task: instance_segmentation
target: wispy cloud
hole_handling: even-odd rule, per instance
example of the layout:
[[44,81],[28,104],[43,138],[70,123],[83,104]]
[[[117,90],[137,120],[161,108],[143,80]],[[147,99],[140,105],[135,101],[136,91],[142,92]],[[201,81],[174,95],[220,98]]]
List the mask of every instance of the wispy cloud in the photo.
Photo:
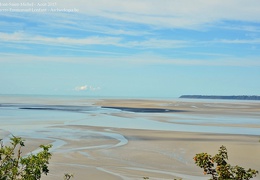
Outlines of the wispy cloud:
[[[28,63],[32,62],[39,63],[48,61],[49,62],[77,63],[82,64],[97,64],[102,65],[106,64],[106,66],[114,66],[123,67],[127,66],[150,65],[169,65],[192,66],[219,66],[242,67],[260,67],[260,61],[259,57],[255,56],[240,57],[232,56],[228,56],[224,57],[224,55],[219,57],[212,58],[211,60],[206,59],[192,58],[194,59],[188,58],[169,58],[153,54],[143,54],[128,56],[121,56],[89,57],[47,57],[49,58],[27,55],[23,55],[21,59],[21,55],[15,55],[4,53],[0,53],[1,58],[0,62],[11,63],[21,63],[28,62]],[[94,86],[88,85],[81,85],[83,86],[78,86],[73,89],[77,91],[92,90],[98,90],[102,88]]]
[[255,38],[257,39],[223,39],[215,40],[214,42],[220,43],[235,44],[260,44],[260,38]]
[[259,26],[255,24],[254,26],[253,24],[251,25],[235,24],[227,23],[219,23],[221,24],[217,24],[214,26],[211,27],[217,28],[218,27],[222,29],[229,30],[243,31],[253,33],[258,33],[260,32],[260,28]]
[[103,1],[92,1],[88,0],[84,1],[73,1],[73,3],[68,0],[60,1],[62,0],[57,0],[60,6],[65,7],[74,7],[79,9],[80,13],[84,13],[89,15],[124,21],[152,25],[160,27],[170,27],[193,28],[197,28],[203,25],[224,20],[248,21],[253,22],[251,21],[260,22],[260,14],[259,9],[260,5],[260,1],[256,0],[251,0],[250,2],[243,0],[231,0],[227,1],[223,0],[215,0],[211,1],[205,0],[200,0],[195,2],[190,0],[175,1],[169,0],[162,1],[160,0],[133,0],[129,1],[111,0],[107,4]]
[[82,38],[59,37],[49,37],[34,35],[30,35],[22,32],[8,33],[1,33],[0,31],[0,41],[10,43],[36,44],[54,45],[58,45],[62,46],[67,45],[77,46],[96,45],[109,45],[121,47],[134,48],[156,48],[154,49],[161,48],[176,48],[188,46],[191,43],[187,41],[177,40],[154,39],[154,38],[146,40],[129,40],[123,39],[119,37],[110,37],[104,36],[106,37],[93,36]]
[[191,43],[192,42],[181,40],[175,40],[157,39],[152,38],[147,40],[141,41],[134,41],[126,42],[123,46],[129,47],[144,48],[156,48],[154,49],[161,48],[175,48],[186,47],[190,45]]
[[38,44],[45,44],[49,45],[53,44],[68,45],[110,45],[117,44],[120,40],[120,38],[114,37],[101,37],[95,36],[83,38],[77,38],[79,39],[74,38],[64,37],[47,37],[35,35],[31,35],[20,32],[10,33],[0,33],[0,41],[15,42],[27,43]]
[[[232,0],[228,1],[220,0],[199,0],[195,2],[190,0],[177,1],[167,0],[163,1],[157,0],[133,0],[129,1],[111,0],[108,3],[102,0],[93,1],[89,0],[79,0],[75,1],[67,0],[56,0],[56,8],[78,8],[80,13],[43,13],[26,14],[22,16],[18,13],[10,13],[5,16],[13,17],[0,22],[9,31],[0,30],[0,46],[5,47],[0,49],[1,52],[13,52],[17,54],[21,53],[38,54],[37,59],[43,59],[45,58],[38,58],[45,49],[48,54],[49,59],[55,61],[63,61],[70,62],[71,57],[74,57],[80,54],[86,58],[76,58],[80,62],[90,62],[94,61],[103,62],[105,58],[107,62],[120,62],[151,63],[168,63],[190,65],[202,64],[216,65],[225,64],[220,58],[218,61],[204,60],[200,60],[199,55],[217,59],[220,53],[223,58],[226,52],[222,52],[215,47],[216,43],[223,44],[252,44],[255,46],[260,43],[258,36],[238,39],[230,39],[221,32],[217,35],[207,34],[204,39],[203,35],[196,36],[197,29],[208,27],[225,26],[230,21],[248,21],[248,23],[232,23],[227,27],[238,31],[240,27],[245,31],[254,32],[259,32],[260,13],[259,9],[260,5],[260,0],[250,0],[250,3],[244,0]],[[183,57],[174,54],[177,50],[170,50],[175,48],[184,48],[180,51],[187,51],[186,54],[182,53]],[[153,51],[156,56],[149,56],[141,57],[137,54]],[[230,52],[229,58],[237,59],[233,52]],[[196,31],[185,30],[185,32],[178,31],[181,29],[196,29]],[[234,64],[246,65],[242,60],[238,63],[234,62]],[[189,58],[187,54],[193,55],[197,54],[198,56]],[[69,58],[62,57],[59,55],[66,54]],[[99,57],[90,57],[90,54],[98,55]],[[9,23],[9,19],[15,19],[14,21]],[[259,55],[254,50],[254,56]],[[233,62],[228,59],[222,58],[229,62]],[[247,64],[255,64],[255,59],[254,61]],[[137,56],[128,56],[132,53]],[[52,58],[54,54],[59,57]],[[50,52],[54,47],[55,51]],[[35,44],[44,46],[34,46]]]
[[[211,24],[229,20],[233,21],[237,21],[260,22],[260,0],[250,0],[250,2],[243,0],[210,0],[196,0],[198,1],[186,0],[179,1],[167,0],[162,1],[160,0],[133,0],[129,1],[115,0],[109,0],[109,2],[101,0],[91,1],[93,0],[79,0],[75,1],[67,0],[55,0],[56,4],[55,8],[75,8],[79,9],[79,13],[57,13],[49,12],[42,14],[33,13],[33,16],[27,15],[25,18],[35,19],[35,21],[45,23],[54,27],[78,28],[83,30],[87,28],[93,31],[99,31],[103,33],[107,32],[114,34],[137,35],[141,33],[141,31],[132,29],[128,30],[115,24],[118,22],[122,23],[122,22],[142,24],[159,28],[172,28],[195,29],[200,29]],[[112,26],[106,26],[102,25],[102,22],[106,22],[112,23]],[[7,15],[21,17],[16,13],[10,13]],[[99,18],[97,22],[93,22],[89,18],[94,19]],[[255,27],[251,25],[250,30],[255,29]],[[88,21],[90,23],[81,23],[84,22]],[[76,23],[76,27],[72,25]],[[105,26],[104,30],[101,29]],[[245,28],[244,24],[242,28]]]

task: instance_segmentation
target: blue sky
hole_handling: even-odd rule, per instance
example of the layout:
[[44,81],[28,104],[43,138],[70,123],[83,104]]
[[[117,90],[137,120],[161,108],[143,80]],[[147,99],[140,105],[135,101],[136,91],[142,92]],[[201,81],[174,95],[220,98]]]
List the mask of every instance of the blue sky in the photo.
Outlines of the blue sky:
[[[255,0],[195,0],[184,0],[180,1],[170,0],[133,0],[129,1],[117,0],[98,0],[94,1],[82,0],[21,1],[0,0],[0,94],[35,94],[58,95],[108,96],[129,97],[177,97],[184,94],[222,95],[260,95],[260,0]],[[28,3],[25,7],[20,3]],[[38,9],[43,12],[34,12]],[[33,6],[29,5],[33,2]]]

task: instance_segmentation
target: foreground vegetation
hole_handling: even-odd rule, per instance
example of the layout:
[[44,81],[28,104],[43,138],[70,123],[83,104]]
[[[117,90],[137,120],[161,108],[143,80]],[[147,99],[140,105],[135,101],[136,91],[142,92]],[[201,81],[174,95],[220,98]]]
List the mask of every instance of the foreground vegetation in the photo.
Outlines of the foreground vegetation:
[[[37,180],[41,179],[42,174],[48,175],[49,171],[48,167],[49,161],[52,155],[49,151],[52,146],[53,145],[40,145],[41,150],[42,149],[39,153],[26,155],[27,156],[21,156],[22,152],[22,147],[24,147],[25,146],[24,141],[19,137],[17,137],[13,136],[10,140],[10,146],[4,146],[2,141],[0,138],[0,180]],[[71,174],[65,174],[64,176],[64,180],[68,180],[74,176]]]
[[11,139],[10,146],[4,146],[1,139],[0,156],[0,179],[3,180],[35,180],[40,179],[42,174],[48,174],[49,171],[48,166],[50,157],[51,159],[51,154],[48,150],[53,146],[49,145],[41,145],[42,151],[36,154],[31,154],[24,157],[21,156],[22,153],[21,148],[26,145],[24,145],[24,141],[19,137],[17,137],[13,136]]
[[211,175],[211,180],[248,180],[254,177],[259,173],[255,170],[250,168],[246,171],[244,168],[237,165],[235,166],[231,166],[231,165],[227,163],[228,157],[227,150],[225,146],[221,146],[218,153],[214,156],[210,155],[207,153],[203,153],[197,154],[196,154],[195,158],[194,156],[195,164],[200,167],[203,168],[205,176],[207,174]]

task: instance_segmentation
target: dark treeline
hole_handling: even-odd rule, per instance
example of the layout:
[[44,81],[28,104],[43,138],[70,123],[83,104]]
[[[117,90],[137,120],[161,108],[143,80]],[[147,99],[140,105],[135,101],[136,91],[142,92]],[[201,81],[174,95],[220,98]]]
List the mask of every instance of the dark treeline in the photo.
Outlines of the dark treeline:
[[181,96],[180,97],[180,98],[184,98],[199,99],[223,99],[238,100],[260,100],[260,96],[253,95],[253,96],[242,95],[236,96],[235,95],[229,96],[224,96],[208,95],[183,95]]

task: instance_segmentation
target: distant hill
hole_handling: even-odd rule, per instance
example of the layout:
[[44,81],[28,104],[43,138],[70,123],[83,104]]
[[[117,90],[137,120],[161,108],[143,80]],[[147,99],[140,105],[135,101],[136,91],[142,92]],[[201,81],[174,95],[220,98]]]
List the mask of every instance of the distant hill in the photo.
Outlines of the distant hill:
[[260,100],[260,96],[253,95],[253,96],[242,95],[236,96],[232,95],[234,96],[224,96],[208,95],[183,95],[178,98],[183,98],[198,99],[221,99],[236,100]]

